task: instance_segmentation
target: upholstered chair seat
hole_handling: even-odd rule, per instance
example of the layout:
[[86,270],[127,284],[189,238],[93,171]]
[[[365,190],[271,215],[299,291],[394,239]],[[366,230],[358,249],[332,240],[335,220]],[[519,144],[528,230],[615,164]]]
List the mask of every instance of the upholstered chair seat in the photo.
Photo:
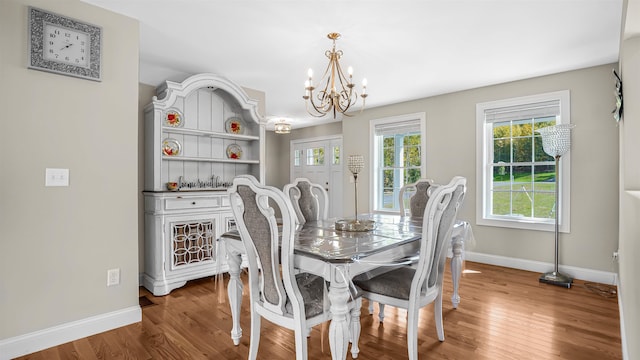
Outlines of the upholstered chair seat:
[[377,276],[367,280],[359,280],[358,276],[354,280],[363,291],[382,295],[397,299],[408,300],[411,292],[410,282],[406,281],[406,279],[413,279],[415,272],[413,268],[404,266]]
[[[308,273],[300,273],[295,275],[296,280],[304,304],[305,314],[306,318],[312,318],[326,311],[329,312],[329,301],[325,296],[327,292],[326,283],[322,277]],[[293,310],[291,302],[288,298],[285,307],[287,315],[293,316]]]

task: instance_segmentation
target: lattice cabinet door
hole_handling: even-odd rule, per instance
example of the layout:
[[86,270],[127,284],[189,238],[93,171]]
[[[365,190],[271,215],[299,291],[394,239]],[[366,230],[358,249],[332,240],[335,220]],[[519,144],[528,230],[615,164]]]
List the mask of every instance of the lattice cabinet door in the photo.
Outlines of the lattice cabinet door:
[[168,273],[175,273],[185,271],[193,271],[195,267],[201,267],[215,269],[218,258],[218,245],[217,238],[219,223],[217,214],[205,214],[200,217],[188,216],[167,216],[165,224],[165,243],[166,249],[165,268]]

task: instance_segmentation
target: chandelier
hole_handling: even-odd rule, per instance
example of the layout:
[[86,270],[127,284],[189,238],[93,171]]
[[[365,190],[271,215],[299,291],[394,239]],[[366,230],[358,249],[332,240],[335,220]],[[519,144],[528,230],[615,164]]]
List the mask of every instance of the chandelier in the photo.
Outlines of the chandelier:
[[[348,67],[348,78],[343,72],[339,62],[340,59],[343,54],[342,50],[336,50],[335,42],[342,36],[338,33],[330,33],[326,36],[333,41],[332,49],[325,52],[325,55],[329,60],[327,67],[319,82],[320,88],[316,89],[313,84],[313,70],[309,68],[308,75],[308,80],[305,81],[305,94],[303,97],[305,100],[307,112],[314,117],[322,117],[332,112],[334,120],[339,112],[349,117],[346,112],[357,102],[358,95],[354,88],[352,80],[353,71],[352,67]],[[363,78],[362,85],[362,91],[360,95],[362,99],[362,105],[361,112],[364,107],[367,95],[366,91],[367,81]]]
[[289,134],[291,131],[291,124],[287,123],[286,120],[282,119],[274,124],[274,129],[276,134]]

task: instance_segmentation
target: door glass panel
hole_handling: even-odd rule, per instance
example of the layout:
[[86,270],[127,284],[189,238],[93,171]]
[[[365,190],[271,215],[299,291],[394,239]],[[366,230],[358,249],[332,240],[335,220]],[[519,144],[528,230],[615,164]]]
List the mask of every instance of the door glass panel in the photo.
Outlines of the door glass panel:
[[316,147],[318,148],[307,149],[307,165],[312,166],[320,165],[324,165],[324,148],[322,147]]
[[304,150],[295,150],[294,153],[294,166],[296,166],[296,167],[301,165],[301,163],[300,163],[303,151]]

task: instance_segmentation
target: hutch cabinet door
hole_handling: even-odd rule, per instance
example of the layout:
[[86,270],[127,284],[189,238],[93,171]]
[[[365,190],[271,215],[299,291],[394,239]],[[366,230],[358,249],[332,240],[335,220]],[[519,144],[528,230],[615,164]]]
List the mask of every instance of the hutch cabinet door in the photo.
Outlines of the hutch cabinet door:
[[187,271],[192,271],[196,267],[210,268],[212,272],[216,270],[216,263],[218,255],[217,243],[218,226],[218,216],[215,214],[202,214],[204,215],[167,216],[165,222],[165,229],[164,231],[166,255],[165,260],[165,270],[168,274],[177,274]]

